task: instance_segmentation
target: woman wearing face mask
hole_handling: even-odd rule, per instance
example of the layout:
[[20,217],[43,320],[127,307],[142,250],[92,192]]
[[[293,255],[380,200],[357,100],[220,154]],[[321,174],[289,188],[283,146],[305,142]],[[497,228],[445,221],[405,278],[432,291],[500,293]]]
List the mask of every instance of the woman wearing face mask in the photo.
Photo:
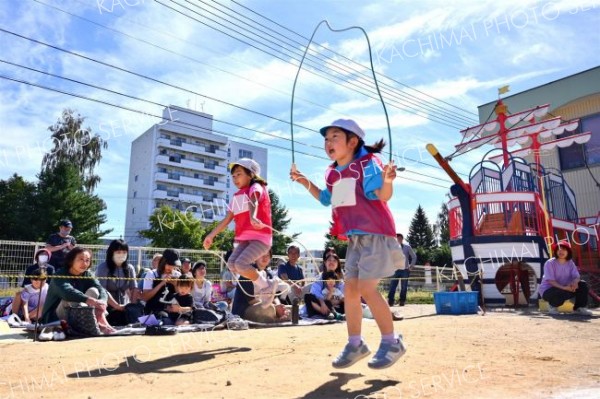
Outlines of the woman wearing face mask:
[[[47,278],[46,282],[49,283],[51,279],[50,278],[55,272],[54,266],[48,264],[51,254],[47,249],[43,248],[36,251],[34,258],[35,262],[33,265],[27,267],[24,278],[20,286],[23,288],[28,285],[32,285],[31,276],[35,270],[39,270],[48,277]],[[16,309],[14,313],[17,313],[16,310],[21,309],[22,304],[21,299],[21,295],[22,291],[18,291],[13,298],[12,309]]]
[[112,241],[107,249],[106,256],[106,261],[98,265],[96,272],[96,276],[101,284],[107,291],[112,299],[108,299],[109,311],[108,320],[111,325],[126,325],[127,323],[123,310],[125,305],[131,302],[137,296],[136,291],[137,290],[135,278],[136,274],[133,266],[127,262],[128,258],[128,244],[124,241],[119,239]]

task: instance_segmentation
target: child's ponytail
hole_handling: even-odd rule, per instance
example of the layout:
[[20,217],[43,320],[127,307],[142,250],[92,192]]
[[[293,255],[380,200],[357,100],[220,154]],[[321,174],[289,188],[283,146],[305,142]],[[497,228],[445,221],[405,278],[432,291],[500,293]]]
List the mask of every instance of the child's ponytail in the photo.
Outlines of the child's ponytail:
[[268,183],[267,182],[264,178],[254,175],[251,180],[250,182],[250,186],[251,186],[255,183],[261,184],[263,187],[267,186]]
[[363,146],[367,152],[370,153],[381,153],[386,144],[384,140],[382,139],[378,141],[372,145],[366,145],[362,139],[359,139],[359,143],[354,153],[358,153]]

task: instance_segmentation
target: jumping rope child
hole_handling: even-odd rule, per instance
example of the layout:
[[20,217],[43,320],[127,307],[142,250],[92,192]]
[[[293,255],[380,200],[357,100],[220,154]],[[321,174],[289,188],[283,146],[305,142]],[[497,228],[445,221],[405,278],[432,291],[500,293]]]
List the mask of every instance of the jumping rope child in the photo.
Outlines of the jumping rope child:
[[345,269],[345,309],[349,339],[347,344],[332,364],[334,368],[347,368],[371,353],[361,336],[362,309],[361,297],[365,299],[374,316],[382,336],[379,348],[367,365],[372,369],[382,369],[391,366],[407,351],[400,336],[395,335],[391,312],[387,303],[377,289],[380,279],[392,275],[395,269],[402,267],[404,260],[401,249],[396,239],[395,223],[387,204],[393,193],[392,183],[396,175],[396,166],[392,163],[383,167],[381,161],[373,154],[380,152],[385,145],[382,139],[371,147],[364,144],[365,132],[352,120],[339,119],[319,130],[325,139],[325,152],[334,162],[326,171],[326,189],[322,190],[293,167],[290,173],[291,179],[303,185],[313,197],[326,206],[333,205],[334,223],[339,222],[341,230],[349,239]]
[[259,273],[252,265],[256,260],[269,251],[272,244],[272,233],[271,204],[268,192],[266,188],[267,182],[260,175],[260,165],[254,160],[247,158],[242,158],[229,165],[232,181],[238,189],[229,205],[229,210],[223,220],[208,234],[203,243],[204,248],[208,250],[212,244],[215,236],[225,229],[230,222],[235,221],[235,240],[237,245],[227,261],[227,266],[231,271],[251,280],[255,287],[255,297],[261,301],[261,306],[266,308],[272,303],[280,280],[276,278],[268,280],[264,272]]

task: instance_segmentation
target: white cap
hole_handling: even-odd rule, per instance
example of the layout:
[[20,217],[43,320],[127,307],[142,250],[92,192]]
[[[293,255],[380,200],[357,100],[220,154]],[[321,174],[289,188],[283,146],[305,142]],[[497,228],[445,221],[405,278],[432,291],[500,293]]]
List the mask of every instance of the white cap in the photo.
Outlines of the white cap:
[[361,139],[364,139],[365,135],[364,131],[363,131],[355,121],[350,119],[339,119],[334,121],[330,124],[320,129],[321,135],[325,136],[327,129],[333,127],[337,127],[345,130],[355,134]]
[[259,164],[255,161],[249,158],[241,158],[236,161],[230,163],[229,166],[229,170],[232,170],[235,165],[239,165],[249,170],[257,176],[260,176],[261,169]]

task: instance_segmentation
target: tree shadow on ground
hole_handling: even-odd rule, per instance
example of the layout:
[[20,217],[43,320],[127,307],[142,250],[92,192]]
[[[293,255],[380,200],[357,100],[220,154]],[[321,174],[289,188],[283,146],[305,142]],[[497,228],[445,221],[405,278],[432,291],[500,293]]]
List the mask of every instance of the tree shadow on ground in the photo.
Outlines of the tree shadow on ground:
[[365,376],[359,373],[353,374],[336,372],[329,375],[335,378],[323,384],[299,399],[320,399],[324,398],[331,399],[351,399],[360,397],[365,399],[388,387],[396,385],[400,383],[399,381],[389,380],[366,380],[364,383],[371,386],[365,388],[353,391],[349,390],[342,390],[342,386],[343,386],[353,379]]
[[[159,373],[184,373],[180,370],[167,370],[167,369],[201,362],[213,359],[218,355],[227,355],[240,352],[247,352],[252,350],[250,348],[228,347],[208,351],[189,353],[184,353],[147,361],[143,361],[135,356],[128,356],[119,364],[115,366],[109,365],[102,367],[100,363],[103,359],[98,360],[95,365],[100,367],[93,369],[83,368],[83,370],[77,369],[78,370],[66,376],[70,378],[83,378],[118,375],[131,373],[136,374]],[[85,365],[89,365],[86,360]]]

